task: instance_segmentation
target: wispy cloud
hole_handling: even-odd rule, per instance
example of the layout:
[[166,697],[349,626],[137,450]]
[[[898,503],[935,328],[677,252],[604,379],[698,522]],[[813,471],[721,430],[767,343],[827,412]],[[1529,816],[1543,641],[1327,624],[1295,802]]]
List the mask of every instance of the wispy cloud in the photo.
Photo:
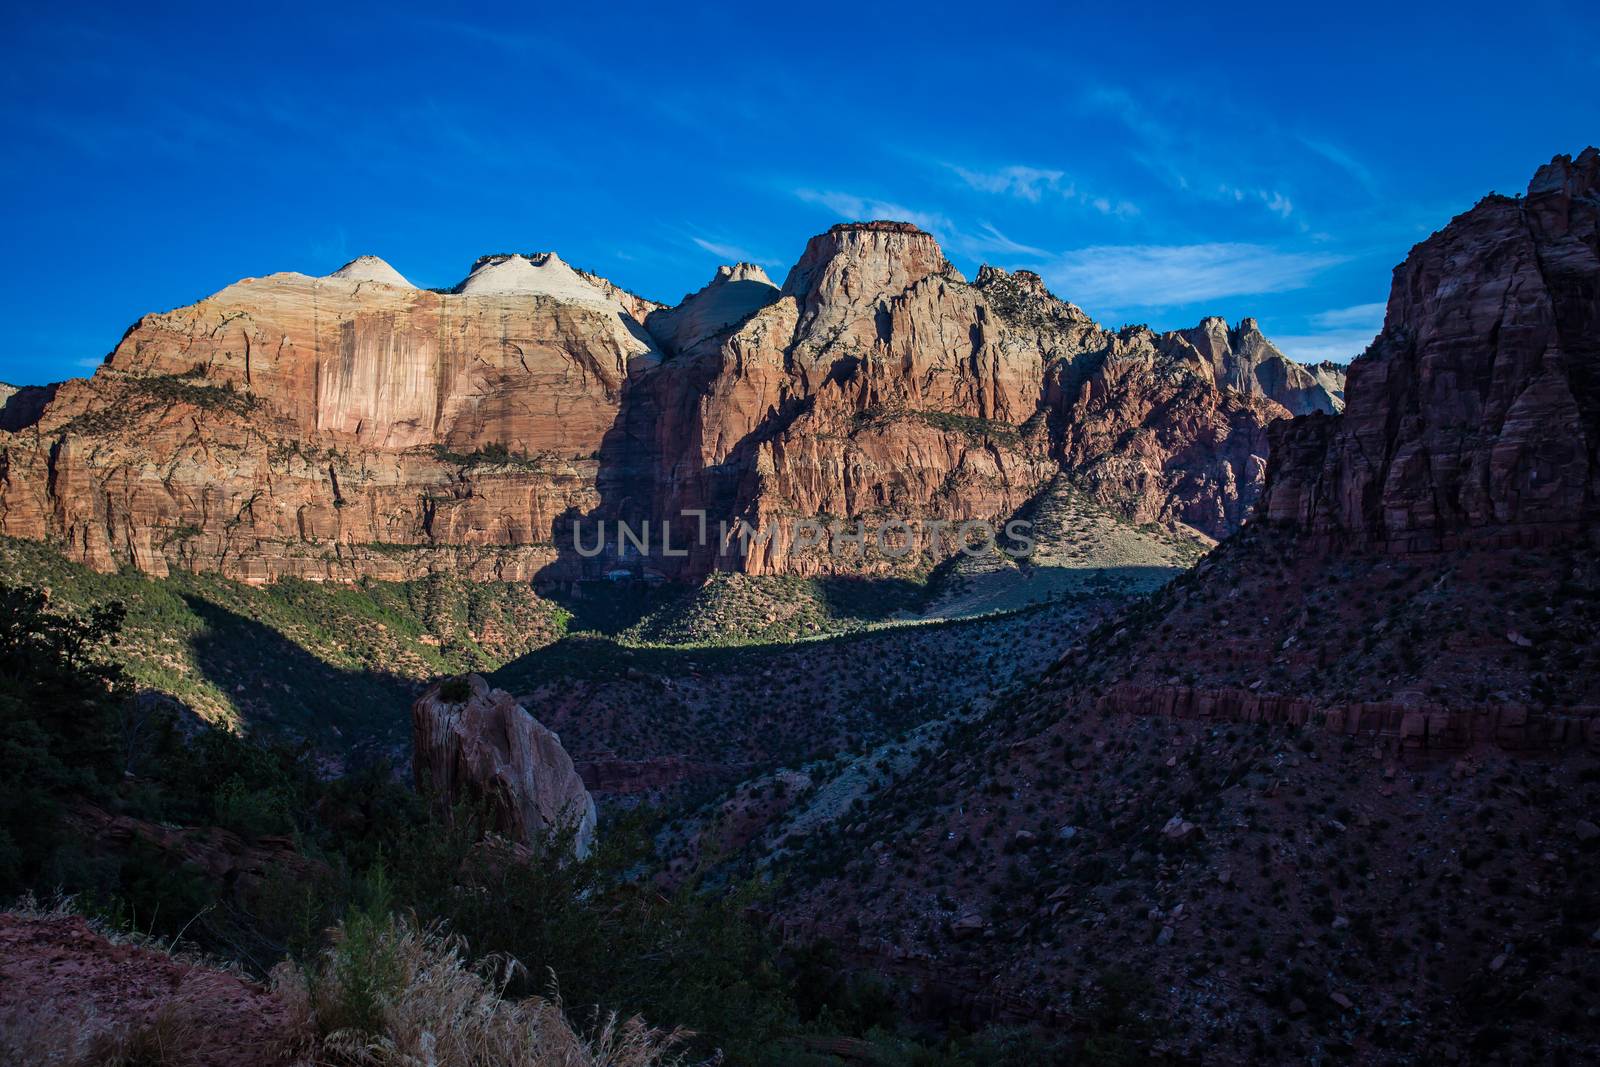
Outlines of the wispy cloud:
[[1224,198],[1231,198],[1237,203],[1243,203],[1247,201],[1260,201],[1269,212],[1287,220],[1293,212],[1293,204],[1289,197],[1276,190],[1257,189],[1252,191],[1223,183],[1219,187],[1219,194]]
[[760,262],[760,257],[740,246],[708,240],[700,237],[692,237],[693,243],[705,251],[722,258],[726,260],[748,262]]
[[1036,259],[1047,258],[1052,254],[1047,250],[1016,241],[988,222],[980,222],[974,227],[957,223],[942,212],[917,209],[899,203],[845,192],[798,189],[794,194],[803,201],[818,204],[846,220],[861,221],[880,219],[910,222],[933,235],[948,253],[977,258],[994,255]]
[[1362,353],[1382,328],[1386,306],[1382,303],[1371,303],[1324,311],[1309,316],[1312,332],[1296,335],[1274,336],[1273,341],[1286,355],[1301,362],[1333,361],[1344,364]]
[[977,170],[947,162],[947,167],[969,187],[982,192],[1011,196],[1037,204],[1048,198],[1058,198],[1086,206],[1103,214],[1131,218],[1139,214],[1139,208],[1130,200],[1097,194],[1085,189],[1076,181],[1068,180],[1064,171],[1023,165],[1012,165],[990,170]]
[[1170,145],[1177,139],[1174,129],[1158,119],[1129,93],[1121,88],[1102,85],[1090,89],[1085,95],[1085,101],[1091,108],[1107,112],[1115,116],[1131,131],[1151,145]]
[[1342,170],[1370,194],[1376,195],[1377,185],[1371,170],[1344,149],[1324,140],[1302,136],[1299,140],[1305,147]]
[[[1177,191],[1199,199],[1259,205],[1267,212],[1287,221],[1296,209],[1283,184],[1293,182],[1280,172],[1280,164],[1253,151],[1253,139],[1280,140],[1289,135],[1258,115],[1235,115],[1220,101],[1206,101],[1210,121],[1197,121],[1192,113],[1200,102],[1168,95],[1162,102],[1163,115],[1127,90],[1113,86],[1096,86],[1081,98],[1086,110],[1111,117],[1133,135],[1130,156]],[[1360,164],[1331,144],[1299,138],[1307,147],[1354,173],[1361,170]],[[1216,132],[1220,120],[1223,127],[1255,127],[1234,146],[1219,144]]]
[[1045,192],[1059,192],[1065,172],[1022,165],[1007,166],[993,171],[979,171],[952,164],[947,165],[971,188],[985,192],[1011,195],[1035,203],[1039,202]]
[[1347,328],[1366,329],[1375,334],[1382,327],[1387,305],[1381,301],[1337,309],[1333,309],[1314,314],[1309,318],[1315,326],[1328,329]]
[[979,231],[973,235],[964,233],[953,236],[952,240],[959,242],[960,250],[972,255],[993,254],[1043,258],[1051,254],[1046,250],[1015,241],[989,223],[979,224]]
[[1186,245],[1140,245],[1087,247],[1064,253],[1040,271],[1055,291],[1071,301],[1090,307],[1169,307],[1233,296],[1281,292],[1306,287],[1319,272],[1342,261],[1340,256],[1278,250],[1267,246],[1244,243],[1209,243]]
[[803,201],[820,205],[845,219],[855,221],[880,220],[907,221],[944,240],[956,229],[948,218],[938,213],[917,210],[894,202],[837,191],[821,191],[803,188],[795,191],[795,195]]
[[1359,356],[1374,339],[1377,331],[1367,330],[1336,330],[1319,333],[1302,335],[1274,335],[1271,340],[1283,353],[1292,359],[1303,364],[1327,361],[1338,363],[1347,363]]

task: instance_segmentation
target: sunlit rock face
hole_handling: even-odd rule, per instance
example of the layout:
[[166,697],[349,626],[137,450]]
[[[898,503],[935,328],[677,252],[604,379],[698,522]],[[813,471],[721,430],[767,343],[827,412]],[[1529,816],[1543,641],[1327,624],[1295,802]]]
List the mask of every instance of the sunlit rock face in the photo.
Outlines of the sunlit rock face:
[[[212,570],[253,582],[290,574],[313,579],[410,578],[445,569],[477,578],[570,580],[624,566],[692,580],[716,568],[781,573],[892,571],[920,558],[795,549],[792,519],[1006,520],[1063,470],[1105,503],[1142,522],[1182,523],[1215,537],[1237,527],[1261,490],[1270,422],[1294,412],[1339,409],[1337,372],[1299,367],[1276,351],[1249,319],[1232,329],[1217,319],[1180,333],[1104,329],[1029,273],[985,268],[969,283],[949,262],[933,237],[904,222],[844,223],[812,239],[780,288],[755,264],[722,267],[707,286],[667,309],[545,253],[486,255],[450,290],[419,289],[377,256],[364,256],[323,278],[289,273],[241,281],[198,303],[137,321],[93,376],[8,405],[0,449],[0,534],[58,541],[70,556],[98,568]],[[711,536],[670,557],[659,554],[662,522],[688,533],[683,511],[705,512]],[[617,522],[654,530],[654,556],[618,551]],[[739,521],[778,532],[761,543],[731,544],[714,531]],[[604,546],[597,555],[575,552],[575,533]]]
[[558,737],[504,691],[492,688],[481,676],[473,674],[431,686],[413,705],[413,771],[419,794],[433,798],[446,813],[461,810],[485,813],[494,828],[522,845],[539,846],[551,835],[570,834],[572,851],[581,860],[592,850],[597,819],[595,804]]

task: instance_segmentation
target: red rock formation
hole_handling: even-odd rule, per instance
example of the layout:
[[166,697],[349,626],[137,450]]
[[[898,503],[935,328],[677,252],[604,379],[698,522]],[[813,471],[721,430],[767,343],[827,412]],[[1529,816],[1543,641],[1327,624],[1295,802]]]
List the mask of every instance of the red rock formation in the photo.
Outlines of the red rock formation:
[[[430,687],[413,705],[413,769],[418,791],[449,804],[486,805],[496,828],[523,844],[532,844],[548,830],[569,828],[574,832],[573,847],[579,859],[587,855],[592,845],[596,818],[594,803],[557,736],[532,717],[509,693],[491,688],[481,676],[474,674]],[[466,693],[446,696],[446,685],[463,685]]]
[[1384,330],[1367,354],[1350,367],[1345,414],[1337,419],[1297,420],[1276,433],[1272,482],[1262,510],[1272,520],[1293,524],[1329,542],[1351,539],[1397,552],[1429,551],[1463,543],[1549,544],[1568,539],[1600,515],[1600,153],[1590,147],[1574,160],[1562,155],[1537,172],[1524,199],[1491,195],[1416,248],[1395,272]]
[[1107,339],[1104,348],[1084,359],[1056,364],[1046,387],[1057,404],[1061,462],[1105,505],[1123,508],[1136,522],[1183,522],[1213,536],[1223,536],[1242,521],[1260,492],[1266,471],[1267,426],[1284,415],[1284,409],[1271,400],[1214,384],[1215,367],[1185,342],[1135,326]]
[[1446,749],[1493,743],[1509,749],[1600,745],[1600,713],[1587,682],[1600,651],[1582,620],[1600,582],[1595,535],[1600,493],[1600,151],[1592,148],[1539,169],[1525,199],[1490,196],[1414,249],[1396,272],[1384,330],[1369,351],[1349,368],[1347,406],[1340,416],[1317,413],[1275,424],[1263,522],[1234,537],[1106,644],[1071,658],[1075,669],[1116,671],[1094,704],[1103,713],[1324,724],[1332,730],[1400,739],[1407,747]]
[[[323,279],[288,273],[242,281],[195,305],[139,320],[92,379],[66,382],[42,410],[10,418],[0,439],[0,534],[59,541],[70,555],[104,571],[126,562],[155,575],[177,566],[262,582],[277,576],[404,579],[443,569],[485,579],[569,578],[642,563],[669,576],[697,577],[716,567],[764,572],[898,569],[905,560],[795,551],[789,518],[1004,521],[1062,469],[1138,521],[1184,522],[1219,537],[1238,524],[1258,492],[1269,422],[1322,389],[1246,323],[1230,332],[1213,320],[1183,334],[1111,333],[1046,291],[1036,275],[986,269],[968,285],[930,236],[905,223],[843,224],[812,240],[780,290],[748,263],[728,268],[674,309],[663,309],[546,254],[485,256],[452,292],[419,291],[380,259],[365,256]],[[719,521],[783,522],[774,538],[748,550],[713,537],[681,558],[618,552],[615,523],[678,521],[682,510],[705,510],[712,531]],[[607,522],[606,551],[592,559],[574,552],[574,523],[592,545]]]
[[1196,328],[1169,335],[1172,343],[1191,346],[1212,369],[1216,383],[1253,396],[1267,397],[1297,416],[1317,412],[1335,414],[1343,409],[1344,369],[1327,362],[1312,368],[1303,367],[1284,356],[1261,333],[1256,319],[1246,318],[1233,330],[1220,318],[1207,318]]

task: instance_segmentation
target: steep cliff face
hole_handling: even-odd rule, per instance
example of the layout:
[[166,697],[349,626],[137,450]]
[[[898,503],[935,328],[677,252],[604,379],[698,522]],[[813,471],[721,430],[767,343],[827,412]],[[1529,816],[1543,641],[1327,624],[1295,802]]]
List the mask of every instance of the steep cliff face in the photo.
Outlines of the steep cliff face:
[[1241,522],[1258,495],[1264,479],[1267,447],[1266,425],[1285,416],[1285,408],[1268,399],[1215,384],[1213,367],[1181,338],[1138,327],[1105,338],[1104,345],[1080,359],[1055,363],[1046,381],[1060,460],[1102,503],[1123,509],[1138,522],[1182,522],[1215,537],[1224,536]]
[[[951,547],[922,528],[929,520],[1003,522],[1063,469],[1105,503],[1140,521],[1183,523],[1217,537],[1237,526],[1259,491],[1270,422],[1292,410],[1338,406],[1317,376],[1282,358],[1248,321],[1231,330],[1216,319],[1177,334],[1105,330],[1027,273],[985,269],[968,284],[929,235],[905,223],[842,224],[811,240],[781,289],[751,263],[722,268],[707,287],[669,310],[543,253],[484,256],[450,292],[418,289],[382,260],[367,255],[322,279],[288,273],[241,281],[194,305],[139,320],[92,379],[65,383],[48,402],[8,416],[0,447],[0,533],[61,541],[73,556],[104,570],[125,562],[157,575],[174,566],[218,570],[253,582],[283,576],[408,578],[443,568],[479,577],[568,579],[621,566],[692,578],[714,569],[784,572],[896,570]],[[793,518],[908,520],[914,551],[833,553],[793,543]],[[642,554],[617,539],[616,522],[653,527],[654,545]],[[720,533],[722,522],[775,532],[746,545]],[[706,512],[708,536],[685,545],[685,511]],[[661,522],[673,520],[682,557],[661,552]]]
[[323,434],[347,447],[393,451],[432,443],[467,451],[493,440],[521,452],[587,453],[594,450],[614,417],[623,377],[658,356],[649,335],[624,307],[550,255],[538,267],[525,256],[485,257],[453,294],[417,290],[375,257],[365,257],[323,279],[288,273],[242,281],[195,305],[140,320],[106,359],[107,369],[141,377],[172,376],[261,398],[306,437]]
[[440,566],[482,577],[529,578],[555,557],[549,534],[558,514],[595,505],[599,450],[617,418],[624,378],[659,359],[653,341],[619,300],[562,265],[554,280],[524,256],[515,275],[478,268],[456,294],[416,290],[375,257],[364,257],[326,279],[287,274],[243,281],[189,307],[139,320],[92,379],[65,382],[41,416],[0,444],[0,533],[64,541],[73,556],[104,570],[123,560],[156,575],[173,566],[213,569],[251,581],[286,574],[315,578],[413,577]]
[[1162,593],[1147,619],[1093,654],[1117,663],[1095,705],[1113,715],[1144,710],[1190,717],[1321,722],[1334,729],[1399,738],[1408,747],[1461,748],[1490,741],[1512,747],[1593,745],[1600,736],[1591,680],[1600,669],[1600,648],[1584,621],[1600,593],[1595,534],[1600,513],[1600,153],[1591,147],[1574,159],[1562,155],[1537,172],[1524,199],[1490,196],[1413,249],[1396,271],[1384,329],[1367,353],[1348,368],[1347,406],[1341,415],[1315,413],[1272,425],[1268,484],[1255,523],[1220,548],[1185,579]]
[[1367,355],[1350,366],[1346,412],[1336,419],[1298,421],[1279,430],[1265,515],[1329,539],[1351,538],[1399,552],[1432,550],[1468,542],[1558,543],[1594,522],[1600,501],[1600,152],[1590,147],[1576,158],[1558,157],[1536,174],[1524,199],[1490,196],[1414,249],[1395,273],[1384,330]]
[[1272,425],[1268,484],[1257,522],[1230,540],[1114,637],[1063,662],[1062,677],[1077,675],[1077,687],[1057,685],[1052,699],[1096,707],[1103,713],[1321,723],[1351,734],[1378,734],[1418,748],[1591,746],[1600,741],[1600,713],[1592,694],[1600,650],[1585,620],[1600,597],[1600,559],[1596,555],[1600,492],[1600,151],[1592,148],[1539,169],[1525,198],[1489,197],[1414,248],[1396,271],[1384,329],[1369,351],[1348,368],[1348,405],[1341,415],[1317,413]]

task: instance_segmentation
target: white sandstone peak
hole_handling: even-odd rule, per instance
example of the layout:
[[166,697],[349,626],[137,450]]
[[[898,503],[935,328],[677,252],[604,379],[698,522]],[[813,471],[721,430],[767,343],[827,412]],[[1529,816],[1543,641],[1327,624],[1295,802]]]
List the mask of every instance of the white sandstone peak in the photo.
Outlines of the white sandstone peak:
[[736,264],[719,266],[709,285],[716,285],[734,281],[753,281],[776,287],[764,270],[760,265],[742,261]]
[[325,277],[361,282],[372,282],[410,289],[417,288],[384,260],[376,255],[361,255]]
[[554,252],[526,255],[520,254],[485,256],[477,261],[468,277],[456,287],[456,292],[465,295],[543,295],[569,302],[595,303],[610,305],[616,303],[604,291],[581,276]]

